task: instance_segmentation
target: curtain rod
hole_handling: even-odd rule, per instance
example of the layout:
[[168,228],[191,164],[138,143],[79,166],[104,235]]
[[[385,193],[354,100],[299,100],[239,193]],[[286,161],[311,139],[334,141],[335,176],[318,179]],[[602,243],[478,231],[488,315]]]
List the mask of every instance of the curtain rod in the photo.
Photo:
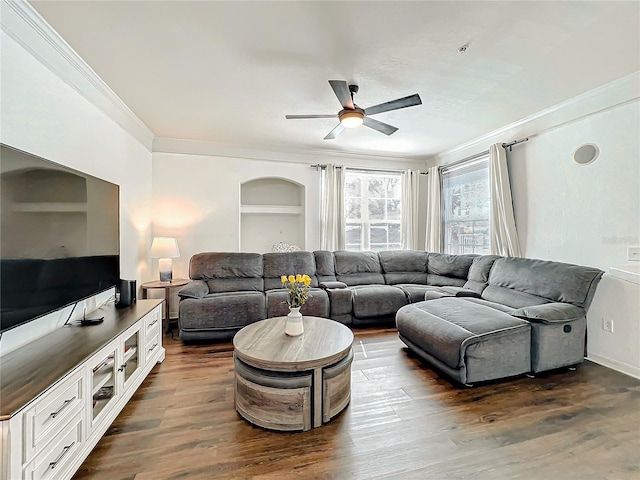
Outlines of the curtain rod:
[[[464,158],[455,162],[445,165],[444,165],[439,168],[448,168],[460,165],[467,162],[471,161],[489,154],[489,149]],[[512,151],[512,146],[528,141],[530,139],[527,137],[509,142],[503,143],[500,145],[506,150]],[[422,172],[422,174],[428,174],[428,172]]]
[[[487,150],[482,152],[472,155],[442,167],[450,167],[465,163],[489,154],[489,150]],[[403,173],[403,171],[399,170],[370,169],[353,167],[344,167],[350,170],[387,173]],[[509,142],[501,143],[502,148],[512,151],[512,147],[523,142],[527,142],[530,138],[526,137],[519,139]],[[328,166],[325,164],[313,164],[309,166],[317,170],[324,169]],[[428,172],[420,172],[421,175],[428,175]]]
[[[340,165],[348,170],[360,171],[364,172],[377,173],[405,173],[401,170],[381,169],[369,169],[361,167],[344,167],[344,165]],[[313,164],[309,166],[317,170],[324,169],[328,166],[325,164]]]

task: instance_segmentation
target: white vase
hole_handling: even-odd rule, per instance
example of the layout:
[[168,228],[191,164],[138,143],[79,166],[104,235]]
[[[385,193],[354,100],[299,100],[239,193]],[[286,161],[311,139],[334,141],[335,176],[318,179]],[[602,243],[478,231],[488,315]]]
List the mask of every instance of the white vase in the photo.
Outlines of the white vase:
[[301,335],[304,331],[303,322],[303,317],[300,311],[300,307],[290,307],[290,312],[287,316],[287,321],[286,326],[285,333],[290,336],[297,336]]

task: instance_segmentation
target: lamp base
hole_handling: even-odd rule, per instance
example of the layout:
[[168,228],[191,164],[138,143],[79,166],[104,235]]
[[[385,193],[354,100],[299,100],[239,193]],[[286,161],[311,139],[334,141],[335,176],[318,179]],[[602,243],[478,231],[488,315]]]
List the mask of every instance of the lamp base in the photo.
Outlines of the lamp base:
[[159,260],[159,277],[161,283],[170,283],[172,280],[172,258],[163,258]]

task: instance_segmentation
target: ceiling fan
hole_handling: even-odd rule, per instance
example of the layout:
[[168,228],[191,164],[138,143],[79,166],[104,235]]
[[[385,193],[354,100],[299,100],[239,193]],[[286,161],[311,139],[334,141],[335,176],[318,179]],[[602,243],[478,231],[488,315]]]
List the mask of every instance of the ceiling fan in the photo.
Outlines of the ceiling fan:
[[371,118],[369,116],[385,112],[422,104],[420,96],[416,94],[383,103],[363,109],[357,106],[353,100],[353,96],[357,93],[359,89],[358,85],[348,85],[346,81],[340,80],[328,80],[343,109],[336,114],[302,115],[286,115],[285,119],[306,119],[329,118],[338,118],[340,123],[324,137],[324,140],[334,139],[346,128],[354,128],[364,124],[366,126],[387,135],[393,134],[398,128]]

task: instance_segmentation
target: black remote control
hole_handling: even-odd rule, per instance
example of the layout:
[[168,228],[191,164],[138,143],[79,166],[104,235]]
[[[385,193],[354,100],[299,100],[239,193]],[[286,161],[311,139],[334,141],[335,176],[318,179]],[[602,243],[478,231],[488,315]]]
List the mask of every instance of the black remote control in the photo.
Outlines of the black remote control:
[[81,319],[80,323],[83,326],[97,325],[103,322],[104,318],[105,317],[98,317],[100,318],[90,319]]

